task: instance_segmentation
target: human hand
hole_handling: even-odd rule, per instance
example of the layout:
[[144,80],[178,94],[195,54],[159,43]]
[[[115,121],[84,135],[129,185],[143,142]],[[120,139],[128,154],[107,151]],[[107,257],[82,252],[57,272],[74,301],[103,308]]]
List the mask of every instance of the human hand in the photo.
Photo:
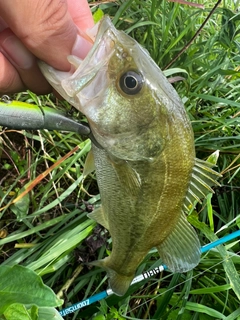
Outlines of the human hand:
[[89,8],[87,0],[14,0],[8,1],[4,0],[0,0],[0,94],[13,93],[19,92],[28,89],[38,94],[45,94],[53,90],[43,76],[37,64],[37,59],[43,60],[48,64],[60,70],[65,71],[70,70],[70,65],[67,59],[68,54],[73,54],[81,58],[85,57],[91,47],[91,43],[79,35],[79,29],[84,31],[94,25],[91,12]]

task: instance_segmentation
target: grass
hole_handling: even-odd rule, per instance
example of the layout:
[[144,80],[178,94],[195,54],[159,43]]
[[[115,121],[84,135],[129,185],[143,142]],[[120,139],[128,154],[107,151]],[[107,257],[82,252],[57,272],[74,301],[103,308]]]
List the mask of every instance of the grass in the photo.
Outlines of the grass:
[[[104,257],[108,254],[110,243],[108,235],[85,215],[100,201],[95,176],[90,176],[83,182],[83,168],[85,159],[91,144],[74,133],[49,132],[45,130],[36,132],[15,131],[6,129],[1,132],[0,208],[6,206],[10,201],[24,190],[29,182],[37,179],[37,184],[29,194],[22,201],[0,211],[0,261],[2,265],[20,264],[31,269],[41,276],[45,284],[51,287],[67,303],[73,304],[107,288],[107,280],[104,272],[97,268],[90,268],[80,263]],[[183,100],[194,130],[197,156],[203,160],[216,150],[221,150],[218,162],[218,170],[223,173],[222,186],[215,189],[215,194],[207,199],[192,212],[189,219],[197,229],[201,243],[205,244],[229,233],[239,229],[240,197],[240,163],[239,159],[240,133],[240,79],[239,64],[240,60],[239,49],[240,15],[237,10],[239,4],[226,0],[215,11],[198,37],[192,44],[168,70],[170,77],[178,75],[184,77],[184,81],[173,83]],[[134,286],[125,297],[112,296],[108,299],[66,317],[66,319],[150,319],[183,320],[240,319],[239,297],[239,242],[236,240],[208,253],[203,255],[200,264],[192,271],[186,274],[172,274],[165,271],[160,277],[154,277]],[[215,3],[208,1],[204,10],[165,1],[131,1],[105,2],[97,6],[92,6],[94,12],[99,8],[106,14],[110,15],[118,28],[124,30],[141,43],[150,53],[159,66],[163,69],[191,39],[204,21]],[[38,97],[28,91],[15,95],[18,100],[70,110],[68,103],[58,101],[51,95]],[[160,264],[158,254],[154,251],[147,256],[139,267],[138,273]],[[40,182],[39,176],[58,160],[61,164]],[[62,157],[73,149],[78,144],[78,150],[70,157],[61,162]],[[185,71],[175,74],[173,68],[179,68]],[[79,119],[80,115],[74,110],[72,115]]]

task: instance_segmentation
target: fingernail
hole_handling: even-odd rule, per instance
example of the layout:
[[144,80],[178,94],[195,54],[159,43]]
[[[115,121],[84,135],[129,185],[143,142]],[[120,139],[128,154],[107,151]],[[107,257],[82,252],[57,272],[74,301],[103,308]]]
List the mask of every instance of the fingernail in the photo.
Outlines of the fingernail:
[[74,55],[82,59],[84,59],[90,50],[92,46],[92,43],[91,43],[79,35],[78,34],[76,40],[72,49],[72,55]]
[[6,39],[2,42],[1,47],[1,49],[0,49],[10,62],[16,66],[22,69],[28,69],[32,66],[33,62],[33,56],[24,46],[16,36],[12,35],[13,36],[6,37]]

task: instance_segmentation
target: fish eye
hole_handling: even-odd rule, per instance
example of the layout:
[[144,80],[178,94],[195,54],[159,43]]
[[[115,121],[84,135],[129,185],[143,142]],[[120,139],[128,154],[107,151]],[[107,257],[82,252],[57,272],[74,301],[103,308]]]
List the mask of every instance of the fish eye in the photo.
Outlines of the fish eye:
[[141,74],[134,71],[128,71],[122,75],[120,79],[120,87],[124,93],[125,93],[129,95],[134,95],[138,93],[142,88],[144,80]]

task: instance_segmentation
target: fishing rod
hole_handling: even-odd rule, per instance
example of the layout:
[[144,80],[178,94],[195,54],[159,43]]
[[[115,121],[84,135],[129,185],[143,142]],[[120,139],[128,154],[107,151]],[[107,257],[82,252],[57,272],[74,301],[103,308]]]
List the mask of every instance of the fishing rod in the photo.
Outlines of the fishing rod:
[[[65,316],[71,313],[73,313],[81,309],[94,303],[102,300],[114,294],[114,293],[111,289],[107,289],[107,290],[101,292],[86,299],[72,305],[59,311],[59,312],[61,316]],[[221,244],[223,244],[240,236],[240,230],[234,232],[215,241],[201,247],[200,251],[202,252],[200,253],[205,253]],[[157,267],[148,271],[146,271],[139,275],[135,277],[131,283],[131,285],[142,281],[160,273],[161,272],[168,269],[166,265],[161,265]]]

